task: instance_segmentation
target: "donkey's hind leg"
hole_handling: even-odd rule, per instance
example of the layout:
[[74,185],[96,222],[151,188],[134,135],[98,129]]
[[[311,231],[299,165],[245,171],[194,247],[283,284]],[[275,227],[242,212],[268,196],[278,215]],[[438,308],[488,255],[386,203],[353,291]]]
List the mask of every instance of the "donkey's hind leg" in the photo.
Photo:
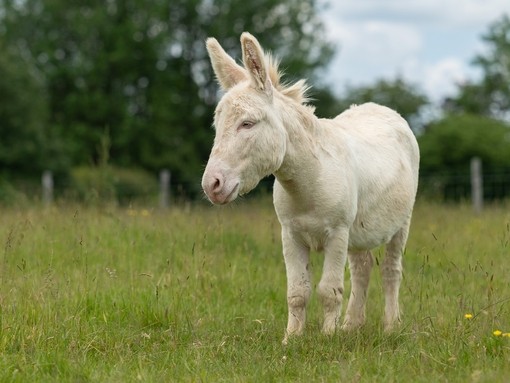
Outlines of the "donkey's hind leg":
[[409,231],[410,219],[391,239],[386,246],[386,253],[381,268],[383,288],[385,297],[384,327],[385,331],[391,331],[396,325],[400,323],[399,294],[399,290],[402,277],[402,258]]
[[348,331],[353,330],[363,325],[365,321],[365,308],[371,271],[373,266],[373,258],[370,251],[364,251],[360,252],[349,252],[348,256],[351,279],[351,289],[350,296],[342,329]]

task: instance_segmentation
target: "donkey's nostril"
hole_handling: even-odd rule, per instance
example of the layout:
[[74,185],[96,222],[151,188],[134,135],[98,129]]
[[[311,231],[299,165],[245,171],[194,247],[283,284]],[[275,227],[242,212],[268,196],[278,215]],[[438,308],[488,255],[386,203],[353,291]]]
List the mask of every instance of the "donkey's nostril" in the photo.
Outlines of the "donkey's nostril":
[[224,178],[222,177],[223,176],[219,174],[214,176],[213,175],[211,182],[211,191],[214,193],[220,193],[224,185]]
[[221,182],[219,178],[215,178],[215,180],[213,186],[213,191],[218,191],[216,190],[221,189]]
[[202,186],[205,193],[210,201],[216,204],[222,204],[226,203],[226,199],[228,194],[226,188],[228,183],[228,179],[222,171],[218,169],[212,169],[212,171],[206,171],[203,178],[202,182]]
[[215,169],[210,172],[205,172],[202,182],[202,186],[206,196],[213,204],[223,205],[228,203],[237,197],[239,189],[239,180],[234,177],[227,177],[230,175],[223,173],[221,170]]

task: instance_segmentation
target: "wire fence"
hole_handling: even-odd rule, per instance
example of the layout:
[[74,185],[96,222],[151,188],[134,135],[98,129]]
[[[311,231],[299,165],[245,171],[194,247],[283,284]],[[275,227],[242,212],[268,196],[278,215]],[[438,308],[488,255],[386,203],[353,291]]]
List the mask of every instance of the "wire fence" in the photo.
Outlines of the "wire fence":
[[[183,183],[178,180],[172,179],[171,172],[163,169],[158,176],[141,185],[134,185],[126,183],[98,182],[79,187],[72,183],[60,182],[48,171],[43,173],[39,185],[28,184],[15,191],[4,184],[0,184],[0,202],[7,203],[11,200],[22,199],[32,202],[40,202],[47,205],[64,201],[91,203],[114,202],[120,205],[140,205],[151,206],[165,209],[172,205],[206,200],[201,190],[199,178],[194,182]],[[431,200],[442,201],[473,201],[476,210],[481,210],[483,202],[498,201],[510,198],[510,168],[506,171],[486,173],[482,174],[480,165],[478,170],[472,167],[471,172],[421,174],[419,183],[418,198],[425,198]],[[271,193],[274,177],[263,179],[257,189],[250,195],[267,194]]]
[[[471,200],[473,196],[473,192],[471,174],[467,173],[449,173],[425,174],[420,176],[418,195],[441,201],[462,201]],[[482,182],[482,195],[484,201],[496,201],[510,198],[510,171],[506,172],[486,173],[481,176]]]

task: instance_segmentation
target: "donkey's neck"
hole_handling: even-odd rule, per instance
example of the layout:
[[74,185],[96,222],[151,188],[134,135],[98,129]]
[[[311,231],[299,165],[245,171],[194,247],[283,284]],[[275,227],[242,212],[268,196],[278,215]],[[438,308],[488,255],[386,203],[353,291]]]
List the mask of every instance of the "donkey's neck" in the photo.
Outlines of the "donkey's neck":
[[318,152],[320,150],[319,121],[317,117],[313,114],[313,109],[302,105],[288,105],[282,106],[282,120],[287,133],[287,140],[285,156],[281,166],[274,174],[278,181],[286,189],[296,190],[296,185],[308,184],[316,179],[319,173],[320,168],[320,164]]

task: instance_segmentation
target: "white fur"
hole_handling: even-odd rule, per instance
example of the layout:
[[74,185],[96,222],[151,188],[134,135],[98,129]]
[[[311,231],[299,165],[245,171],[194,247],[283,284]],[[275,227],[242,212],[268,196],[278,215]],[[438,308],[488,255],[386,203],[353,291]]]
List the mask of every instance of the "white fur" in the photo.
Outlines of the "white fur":
[[247,32],[241,35],[244,69],[227,55],[215,39],[208,39],[207,46],[218,81],[226,92],[217,107],[215,115],[216,137],[202,181],[204,192],[213,203],[224,204],[253,189],[263,177],[274,173],[276,178],[274,189],[274,206],[282,228],[282,238],[287,277],[288,324],[284,341],[291,335],[301,334],[304,328],[306,307],[310,296],[309,250],[322,250],[325,254],[322,277],[318,285],[318,294],[324,309],[323,333],[334,333],[340,315],[343,293],[345,264],[348,257],[351,272],[352,288],[342,329],[350,330],[361,326],[365,320],[365,305],[373,259],[369,250],[386,243],[386,255],[381,266],[385,299],[384,325],[388,331],[399,322],[398,294],[402,273],[401,257],[407,238],[418,182],[419,150],[414,136],[405,120],[396,112],[386,107],[370,103],[352,107],[332,120],[316,118],[311,107],[305,105],[307,88],[303,80],[291,86],[281,85],[276,62],[265,54],[256,39]]

